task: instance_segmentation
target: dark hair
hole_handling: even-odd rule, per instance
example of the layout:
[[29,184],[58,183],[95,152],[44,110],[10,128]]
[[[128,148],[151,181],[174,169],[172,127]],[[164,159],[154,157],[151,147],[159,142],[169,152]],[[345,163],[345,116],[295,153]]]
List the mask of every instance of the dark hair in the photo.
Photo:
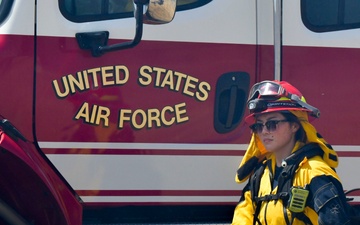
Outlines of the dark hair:
[[285,118],[288,122],[293,123],[297,123],[299,126],[299,128],[295,135],[295,139],[304,143],[306,143],[307,139],[306,133],[300,122],[299,118],[290,112],[280,112]]

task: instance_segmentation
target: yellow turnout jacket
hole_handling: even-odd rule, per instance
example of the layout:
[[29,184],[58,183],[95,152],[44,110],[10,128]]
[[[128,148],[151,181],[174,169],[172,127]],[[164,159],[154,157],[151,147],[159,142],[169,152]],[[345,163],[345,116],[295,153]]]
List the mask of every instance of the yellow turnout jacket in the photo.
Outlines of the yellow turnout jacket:
[[[268,199],[257,204],[252,193],[252,185],[249,181],[243,190],[241,198],[235,210],[232,225],[251,225],[255,224],[268,225],[279,225],[286,224],[301,225],[309,223],[315,225],[341,225],[350,224],[349,216],[347,210],[347,203],[340,180],[334,169],[338,166],[337,154],[316,131],[314,127],[308,122],[306,113],[299,111],[292,111],[300,120],[307,136],[307,143],[303,143],[297,142],[292,152],[296,151],[306,144],[315,143],[321,150],[322,154],[310,158],[304,157],[297,166],[297,168],[291,179],[293,187],[297,187],[306,188],[309,192],[303,212],[298,214],[292,213],[286,206],[289,204],[280,199]],[[262,164],[266,164],[260,180],[257,197],[276,195],[278,187],[277,184],[278,179],[274,179],[276,168],[275,156],[266,151],[256,134],[253,135],[247,151],[243,158],[235,179],[239,183],[247,181],[249,177],[253,175],[255,168]],[[259,209],[255,217],[257,205]]]

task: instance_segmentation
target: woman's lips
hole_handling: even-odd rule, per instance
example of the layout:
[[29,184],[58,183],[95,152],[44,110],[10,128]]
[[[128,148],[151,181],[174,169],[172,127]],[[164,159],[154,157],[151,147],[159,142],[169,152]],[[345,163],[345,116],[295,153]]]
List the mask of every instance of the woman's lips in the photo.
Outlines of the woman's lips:
[[273,141],[273,140],[269,138],[265,138],[264,140],[263,138],[263,143],[266,144],[267,144]]

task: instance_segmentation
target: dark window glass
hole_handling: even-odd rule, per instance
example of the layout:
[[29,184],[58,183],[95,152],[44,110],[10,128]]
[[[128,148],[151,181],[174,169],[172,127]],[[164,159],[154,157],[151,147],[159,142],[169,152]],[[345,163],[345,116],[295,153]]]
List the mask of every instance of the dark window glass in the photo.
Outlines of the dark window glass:
[[[71,21],[76,22],[84,22],[106,20],[113,19],[126,18],[133,17],[134,5],[132,0],[59,0],[59,6],[60,10],[64,17]],[[177,11],[187,10],[193,8],[199,7],[206,4],[212,0],[178,0],[177,7]]]
[[6,19],[10,12],[14,0],[0,0],[0,24]]
[[358,0],[357,1],[353,0],[351,1],[345,1],[344,12],[344,23],[349,24],[360,23],[360,1]]
[[301,14],[303,22],[307,28],[315,32],[324,32],[340,30],[360,28],[360,0],[301,0]]

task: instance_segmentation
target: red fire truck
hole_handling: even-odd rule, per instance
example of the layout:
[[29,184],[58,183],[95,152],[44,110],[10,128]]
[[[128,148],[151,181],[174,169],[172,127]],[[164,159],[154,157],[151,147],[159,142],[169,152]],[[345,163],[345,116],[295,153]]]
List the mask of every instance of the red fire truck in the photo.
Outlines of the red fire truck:
[[[339,173],[346,191],[360,186],[356,171],[360,171],[359,101],[356,96],[360,81],[360,2],[355,0],[302,0],[284,1],[244,0],[66,0],[0,0],[0,224],[41,224],[64,225],[126,223],[200,223],[220,222],[229,223],[243,187],[234,182],[235,173],[249,142],[250,132],[243,120],[249,87],[261,80],[286,80],[301,90],[308,102],[321,110],[321,118],[313,123],[318,130],[340,155]],[[354,192],[352,197],[359,203],[359,195]],[[168,12],[176,9],[176,16]]]

